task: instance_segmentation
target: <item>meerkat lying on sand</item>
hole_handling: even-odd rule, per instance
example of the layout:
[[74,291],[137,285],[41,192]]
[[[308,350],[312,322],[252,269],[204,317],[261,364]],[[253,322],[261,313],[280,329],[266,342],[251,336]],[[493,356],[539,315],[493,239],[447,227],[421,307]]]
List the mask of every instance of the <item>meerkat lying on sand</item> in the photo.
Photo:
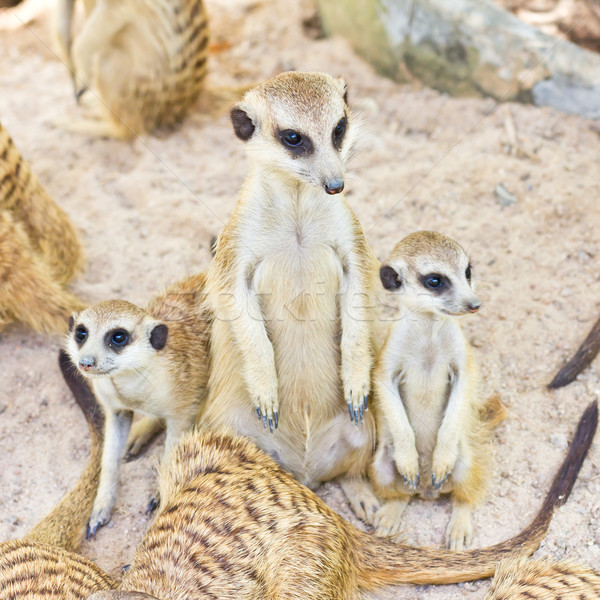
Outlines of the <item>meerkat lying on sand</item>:
[[76,234],[66,215],[44,190],[19,152],[9,134],[0,123],[0,282],[0,328],[13,321],[21,321],[37,331],[53,332],[65,331],[69,314],[84,305],[63,287],[81,269],[83,261],[81,247]]
[[141,420],[134,434],[137,445],[142,443],[154,432],[158,418],[166,421],[165,457],[183,430],[193,426],[206,392],[208,373],[208,321],[201,307],[205,280],[204,274],[199,274],[172,285],[143,309],[128,302],[117,300],[100,302],[75,315],[67,341],[67,349],[72,362],[89,381],[105,413],[106,421],[101,478],[89,525],[88,537],[95,535],[97,529],[109,521],[116,499],[120,462],[123,457],[134,410],[150,417]]
[[461,549],[472,540],[471,510],[484,496],[489,473],[490,457],[489,439],[492,426],[504,418],[504,408],[496,397],[485,406],[478,389],[479,375],[472,351],[461,330],[457,316],[478,311],[480,302],[473,290],[469,257],[457,243],[438,233],[423,231],[409,235],[395,247],[389,260],[379,271],[384,288],[398,293],[402,308],[401,317],[392,323],[387,338],[378,358],[374,376],[378,421],[378,446],[371,468],[371,478],[379,495],[388,501],[375,514],[373,522],[379,535],[397,534],[401,525],[401,515],[411,495],[420,492],[424,497],[435,498],[440,493],[451,493],[453,512],[446,534],[447,545],[453,549]]
[[355,123],[346,99],[346,83],[324,73],[283,73],[249,91],[230,113],[236,135],[247,143],[252,167],[232,216],[217,240],[216,255],[207,275],[207,298],[215,317],[211,341],[212,369],[203,423],[229,426],[252,439],[302,482],[312,488],[338,476],[357,514],[372,513],[379,503],[364,478],[375,441],[374,419],[367,408],[373,352],[371,294],[377,281],[377,264],[353,211],[343,197],[345,167],[355,138]]
[[[248,441],[225,433],[197,431],[184,434],[162,467],[159,480],[163,503],[155,520],[138,547],[132,564],[118,586],[94,564],[70,552],[58,551],[41,543],[20,541],[0,543],[0,598],[7,588],[12,600],[51,600],[59,596],[65,600],[139,600],[151,594],[160,600],[185,600],[191,598],[262,598],[301,597],[307,600],[358,598],[360,590],[371,590],[397,583],[449,583],[490,576],[500,559],[531,554],[546,533],[554,508],[566,502],[597,427],[597,403],[591,404],[581,418],[570,449],[535,520],[516,537],[488,548],[459,552],[430,548],[416,548],[378,539],[354,528]],[[94,485],[80,497],[82,513],[68,515],[80,521],[94,498]],[[67,381],[77,374],[65,364],[60,364]],[[89,483],[84,480],[77,486],[82,492]],[[81,387],[80,393],[90,393]]]
[[95,118],[65,121],[63,126],[75,132],[98,136],[126,138],[180,122],[198,98],[204,82],[208,52],[208,26],[203,0],[85,0],[86,20],[71,45],[71,29],[74,0],[60,0],[58,5],[57,34],[61,51],[66,64],[73,72],[77,99],[89,88],[97,101],[94,108],[98,109]]

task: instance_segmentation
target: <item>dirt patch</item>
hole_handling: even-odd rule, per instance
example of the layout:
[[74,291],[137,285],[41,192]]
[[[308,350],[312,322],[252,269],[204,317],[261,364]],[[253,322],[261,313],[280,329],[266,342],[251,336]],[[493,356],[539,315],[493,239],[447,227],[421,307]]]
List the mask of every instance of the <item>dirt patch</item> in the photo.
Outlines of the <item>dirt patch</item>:
[[[498,106],[491,100],[449,98],[432,90],[397,85],[379,76],[340,39],[320,39],[301,25],[315,13],[310,1],[207,0],[213,37],[212,82],[219,85],[261,80],[286,69],[321,70],[345,77],[362,126],[361,151],[348,169],[347,194],[377,255],[383,259],[401,237],[416,229],[433,229],[454,237],[471,253],[483,309],[463,324],[477,351],[486,394],[498,392],[510,410],[509,420],[497,431],[495,464],[489,495],[474,517],[476,547],[493,543],[519,531],[538,509],[581,412],[590,400],[600,395],[600,359],[568,388],[552,392],[543,389],[555,370],[579,344],[600,314],[600,165],[600,136],[593,122],[541,108],[515,104]],[[69,76],[51,52],[50,15],[44,10],[29,27],[3,31],[0,37],[0,118],[44,186],[70,216],[81,233],[88,260],[87,269],[73,288],[89,302],[117,296],[142,304],[166,284],[209,265],[209,241],[225,224],[248,168],[242,143],[236,139],[226,116],[214,119],[193,113],[180,130],[167,137],[146,137],[131,143],[83,138],[52,127],[53,120],[76,111]],[[86,428],[55,364],[59,342],[15,327],[0,334],[0,540],[19,536],[52,507],[77,478],[86,461],[88,445]],[[596,441],[568,504],[558,511],[540,554],[557,558],[570,557],[600,570],[600,445]],[[148,522],[144,509],[153,487],[153,467],[162,449],[157,446],[142,460],[123,465],[119,503],[112,521],[82,552],[115,575],[128,562]],[[406,513],[406,538],[418,544],[440,544],[449,515],[449,502],[413,501]],[[460,586],[395,588],[378,595],[382,598],[463,598],[466,588],[482,599],[489,585],[485,582]],[[320,490],[327,502],[356,524],[336,483]],[[517,199],[512,205],[493,193],[499,183]]]

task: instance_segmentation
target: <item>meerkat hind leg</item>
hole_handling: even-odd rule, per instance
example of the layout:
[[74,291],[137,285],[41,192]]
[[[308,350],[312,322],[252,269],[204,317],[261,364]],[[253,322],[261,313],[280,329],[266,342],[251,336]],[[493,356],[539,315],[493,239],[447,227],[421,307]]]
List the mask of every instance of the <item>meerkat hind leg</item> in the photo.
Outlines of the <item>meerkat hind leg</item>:
[[348,475],[339,479],[340,484],[354,513],[362,520],[368,523],[372,523],[375,514],[380,508],[381,504],[374,492],[372,487],[365,477]]
[[131,429],[127,443],[127,449],[125,459],[128,462],[137,458],[144,454],[149,447],[151,443],[164,429],[165,425],[163,420],[152,417],[144,417],[134,423]]
[[373,518],[373,524],[376,536],[384,537],[397,536],[401,531],[402,516],[410,500],[409,495],[385,501],[382,505],[376,512]]
[[446,544],[449,549],[454,550],[462,550],[471,543],[473,532],[471,515],[472,511],[472,505],[456,501],[454,501],[453,504],[451,517],[446,532]]

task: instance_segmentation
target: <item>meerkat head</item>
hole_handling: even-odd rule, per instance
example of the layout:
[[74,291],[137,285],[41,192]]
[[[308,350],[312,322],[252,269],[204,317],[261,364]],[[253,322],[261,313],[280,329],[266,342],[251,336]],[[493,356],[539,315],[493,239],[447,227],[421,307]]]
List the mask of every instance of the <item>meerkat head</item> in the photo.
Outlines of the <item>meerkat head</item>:
[[128,302],[117,300],[97,303],[72,316],[70,322],[70,330],[67,338],[66,349],[74,365],[85,375],[90,377],[107,375],[142,369],[165,347],[168,335],[168,328],[166,324],[153,318],[140,308]]
[[347,102],[346,82],[341,78],[335,78],[323,73],[286,72],[277,76],[248,91],[240,102],[230,111],[235,134],[247,143],[251,159],[263,169],[283,173],[293,180],[300,181],[325,190],[329,195],[343,192],[344,184],[345,166],[352,144],[352,117]]
[[384,288],[401,293],[403,302],[410,310],[456,316],[479,311],[481,303],[475,294],[472,278],[472,268],[468,255],[460,245],[447,237],[435,232],[421,231],[409,235],[396,245],[388,262],[380,268],[380,277]]

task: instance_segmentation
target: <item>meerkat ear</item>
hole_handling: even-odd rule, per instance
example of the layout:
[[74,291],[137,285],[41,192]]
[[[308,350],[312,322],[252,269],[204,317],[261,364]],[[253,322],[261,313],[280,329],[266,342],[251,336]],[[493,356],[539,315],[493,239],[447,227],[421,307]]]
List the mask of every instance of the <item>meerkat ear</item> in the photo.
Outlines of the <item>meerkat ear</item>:
[[348,104],[348,94],[347,83],[344,78],[340,77],[339,77],[335,79],[335,82],[337,86],[340,91],[346,104]]
[[168,327],[165,323],[160,323],[154,326],[150,334],[150,343],[152,347],[156,350],[160,350],[164,348],[166,344],[168,335]]
[[400,288],[402,284],[402,281],[397,271],[390,266],[385,265],[380,268],[380,278],[384,288],[388,290],[394,290]]
[[242,103],[238,103],[231,110],[230,115],[234,130],[235,133],[238,138],[244,141],[248,141],[252,136],[256,128],[255,124],[245,108],[243,107]]

